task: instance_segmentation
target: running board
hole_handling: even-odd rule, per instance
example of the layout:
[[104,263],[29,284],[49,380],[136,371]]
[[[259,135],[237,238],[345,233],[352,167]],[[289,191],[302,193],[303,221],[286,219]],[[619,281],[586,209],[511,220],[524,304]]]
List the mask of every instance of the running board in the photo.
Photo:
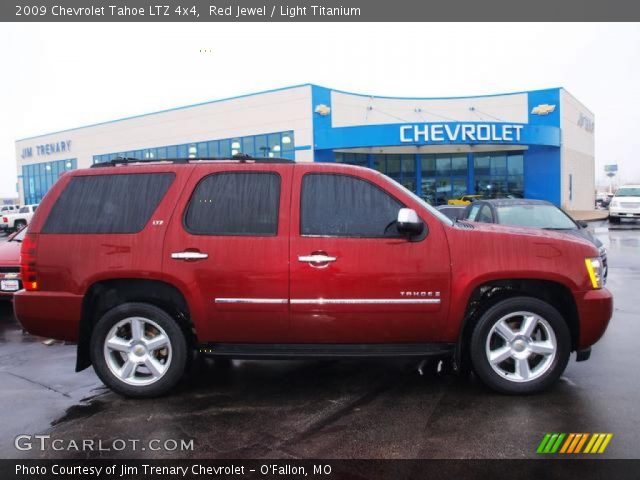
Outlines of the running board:
[[226,343],[201,344],[198,349],[201,354],[220,357],[254,359],[323,358],[359,358],[382,357],[413,357],[436,356],[448,356],[453,355],[455,348],[455,343],[425,343],[421,344],[415,343],[393,344],[248,344]]

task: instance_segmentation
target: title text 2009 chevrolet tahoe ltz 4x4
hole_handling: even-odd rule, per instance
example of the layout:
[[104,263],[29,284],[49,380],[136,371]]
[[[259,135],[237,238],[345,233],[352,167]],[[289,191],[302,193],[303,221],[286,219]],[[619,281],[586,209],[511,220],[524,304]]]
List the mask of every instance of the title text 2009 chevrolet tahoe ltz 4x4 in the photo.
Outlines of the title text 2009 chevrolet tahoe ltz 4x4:
[[26,329],[35,334],[78,343],[77,370],[92,365],[105,384],[123,395],[142,397],[164,394],[180,380],[191,354],[196,350],[231,358],[397,356],[452,356],[458,366],[470,365],[483,382],[502,393],[532,393],[550,386],[563,373],[572,350],[583,360],[605,330],[612,313],[612,296],[602,285],[601,263],[594,245],[560,233],[475,223],[451,222],[405,188],[373,170],[345,165],[232,159],[228,161],[176,161],[116,164],[66,173],[43,199],[22,245],[21,272],[25,289],[15,296],[16,314]]

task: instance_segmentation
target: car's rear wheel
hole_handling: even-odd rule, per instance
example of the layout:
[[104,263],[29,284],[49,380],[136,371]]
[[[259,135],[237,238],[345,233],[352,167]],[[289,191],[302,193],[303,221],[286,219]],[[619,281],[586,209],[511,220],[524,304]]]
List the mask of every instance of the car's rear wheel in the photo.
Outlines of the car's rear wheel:
[[180,327],[168,313],[153,305],[142,303],[126,303],[110,310],[99,320],[93,331],[91,339],[91,357],[93,366],[101,380],[110,388],[120,394],[132,397],[155,397],[166,393],[177,384],[184,372],[187,363],[188,349],[185,337]]
[[14,224],[14,227],[15,231],[18,231],[25,226],[26,226],[26,222],[22,220],[16,220]]
[[491,388],[500,392],[510,394],[526,394],[540,392],[550,387],[564,371],[568,362],[571,346],[570,332],[564,320],[557,310],[547,303],[530,297],[515,297],[501,301],[486,311],[479,320],[474,329],[471,340],[471,357],[474,370],[483,382]]

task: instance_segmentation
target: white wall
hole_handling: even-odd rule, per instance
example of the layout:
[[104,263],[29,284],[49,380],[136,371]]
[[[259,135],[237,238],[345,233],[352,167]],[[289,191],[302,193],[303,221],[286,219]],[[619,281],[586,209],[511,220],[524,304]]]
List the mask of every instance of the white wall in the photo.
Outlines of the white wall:
[[369,97],[338,92],[333,91],[331,95],[332,107],[332,127],[342,127],[360,125],[369,125],[403,123],[417,123],[458,121],[477,122],[499,122],[528,123],[528,97],[526,93],[478,97],[447,99],[402,99]]
[[[594,124],[594,114],[563,88],[560,93],[561,137],[561,159],[562,191],[561,202],[563,207],[568,210],[590,210],[594,209],[595,195],[595,130],[589,131],[588,123]],[[573,192],[571,200],[569,197],[569,175],[572,175]],[[582,125],[579,124],[581,116],[583,117]]]
[[[71,158],[78,158],[78,168],[85,168],[93,164],[93,155],[121,152],[163,146],[293,130],[295,146],[313,145],[313,135],[310,85],[289,89],[220,101],[164,112],[151,114],[119,121],[16,141],[16,159],[20,176],[24,165]],[[72,140],[70,152],[38,156],[35,146]],[[313,150],[296,151],[296,161],[313,161]],[[22,148],[33,147],[33,157],[23,160],[21,156]],[[20,198],[24,199],[22,185],[20,181]]]

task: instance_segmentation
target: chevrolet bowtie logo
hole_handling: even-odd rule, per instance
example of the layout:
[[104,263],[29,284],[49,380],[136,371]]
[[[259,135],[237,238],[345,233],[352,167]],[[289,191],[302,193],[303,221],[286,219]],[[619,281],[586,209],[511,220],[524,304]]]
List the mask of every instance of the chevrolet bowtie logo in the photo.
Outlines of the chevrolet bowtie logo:
[[540,115],[547,115],[551,113],[555,110],[556,106],[556,105],[545,104],[541,104],[531,109],[531,114]]

